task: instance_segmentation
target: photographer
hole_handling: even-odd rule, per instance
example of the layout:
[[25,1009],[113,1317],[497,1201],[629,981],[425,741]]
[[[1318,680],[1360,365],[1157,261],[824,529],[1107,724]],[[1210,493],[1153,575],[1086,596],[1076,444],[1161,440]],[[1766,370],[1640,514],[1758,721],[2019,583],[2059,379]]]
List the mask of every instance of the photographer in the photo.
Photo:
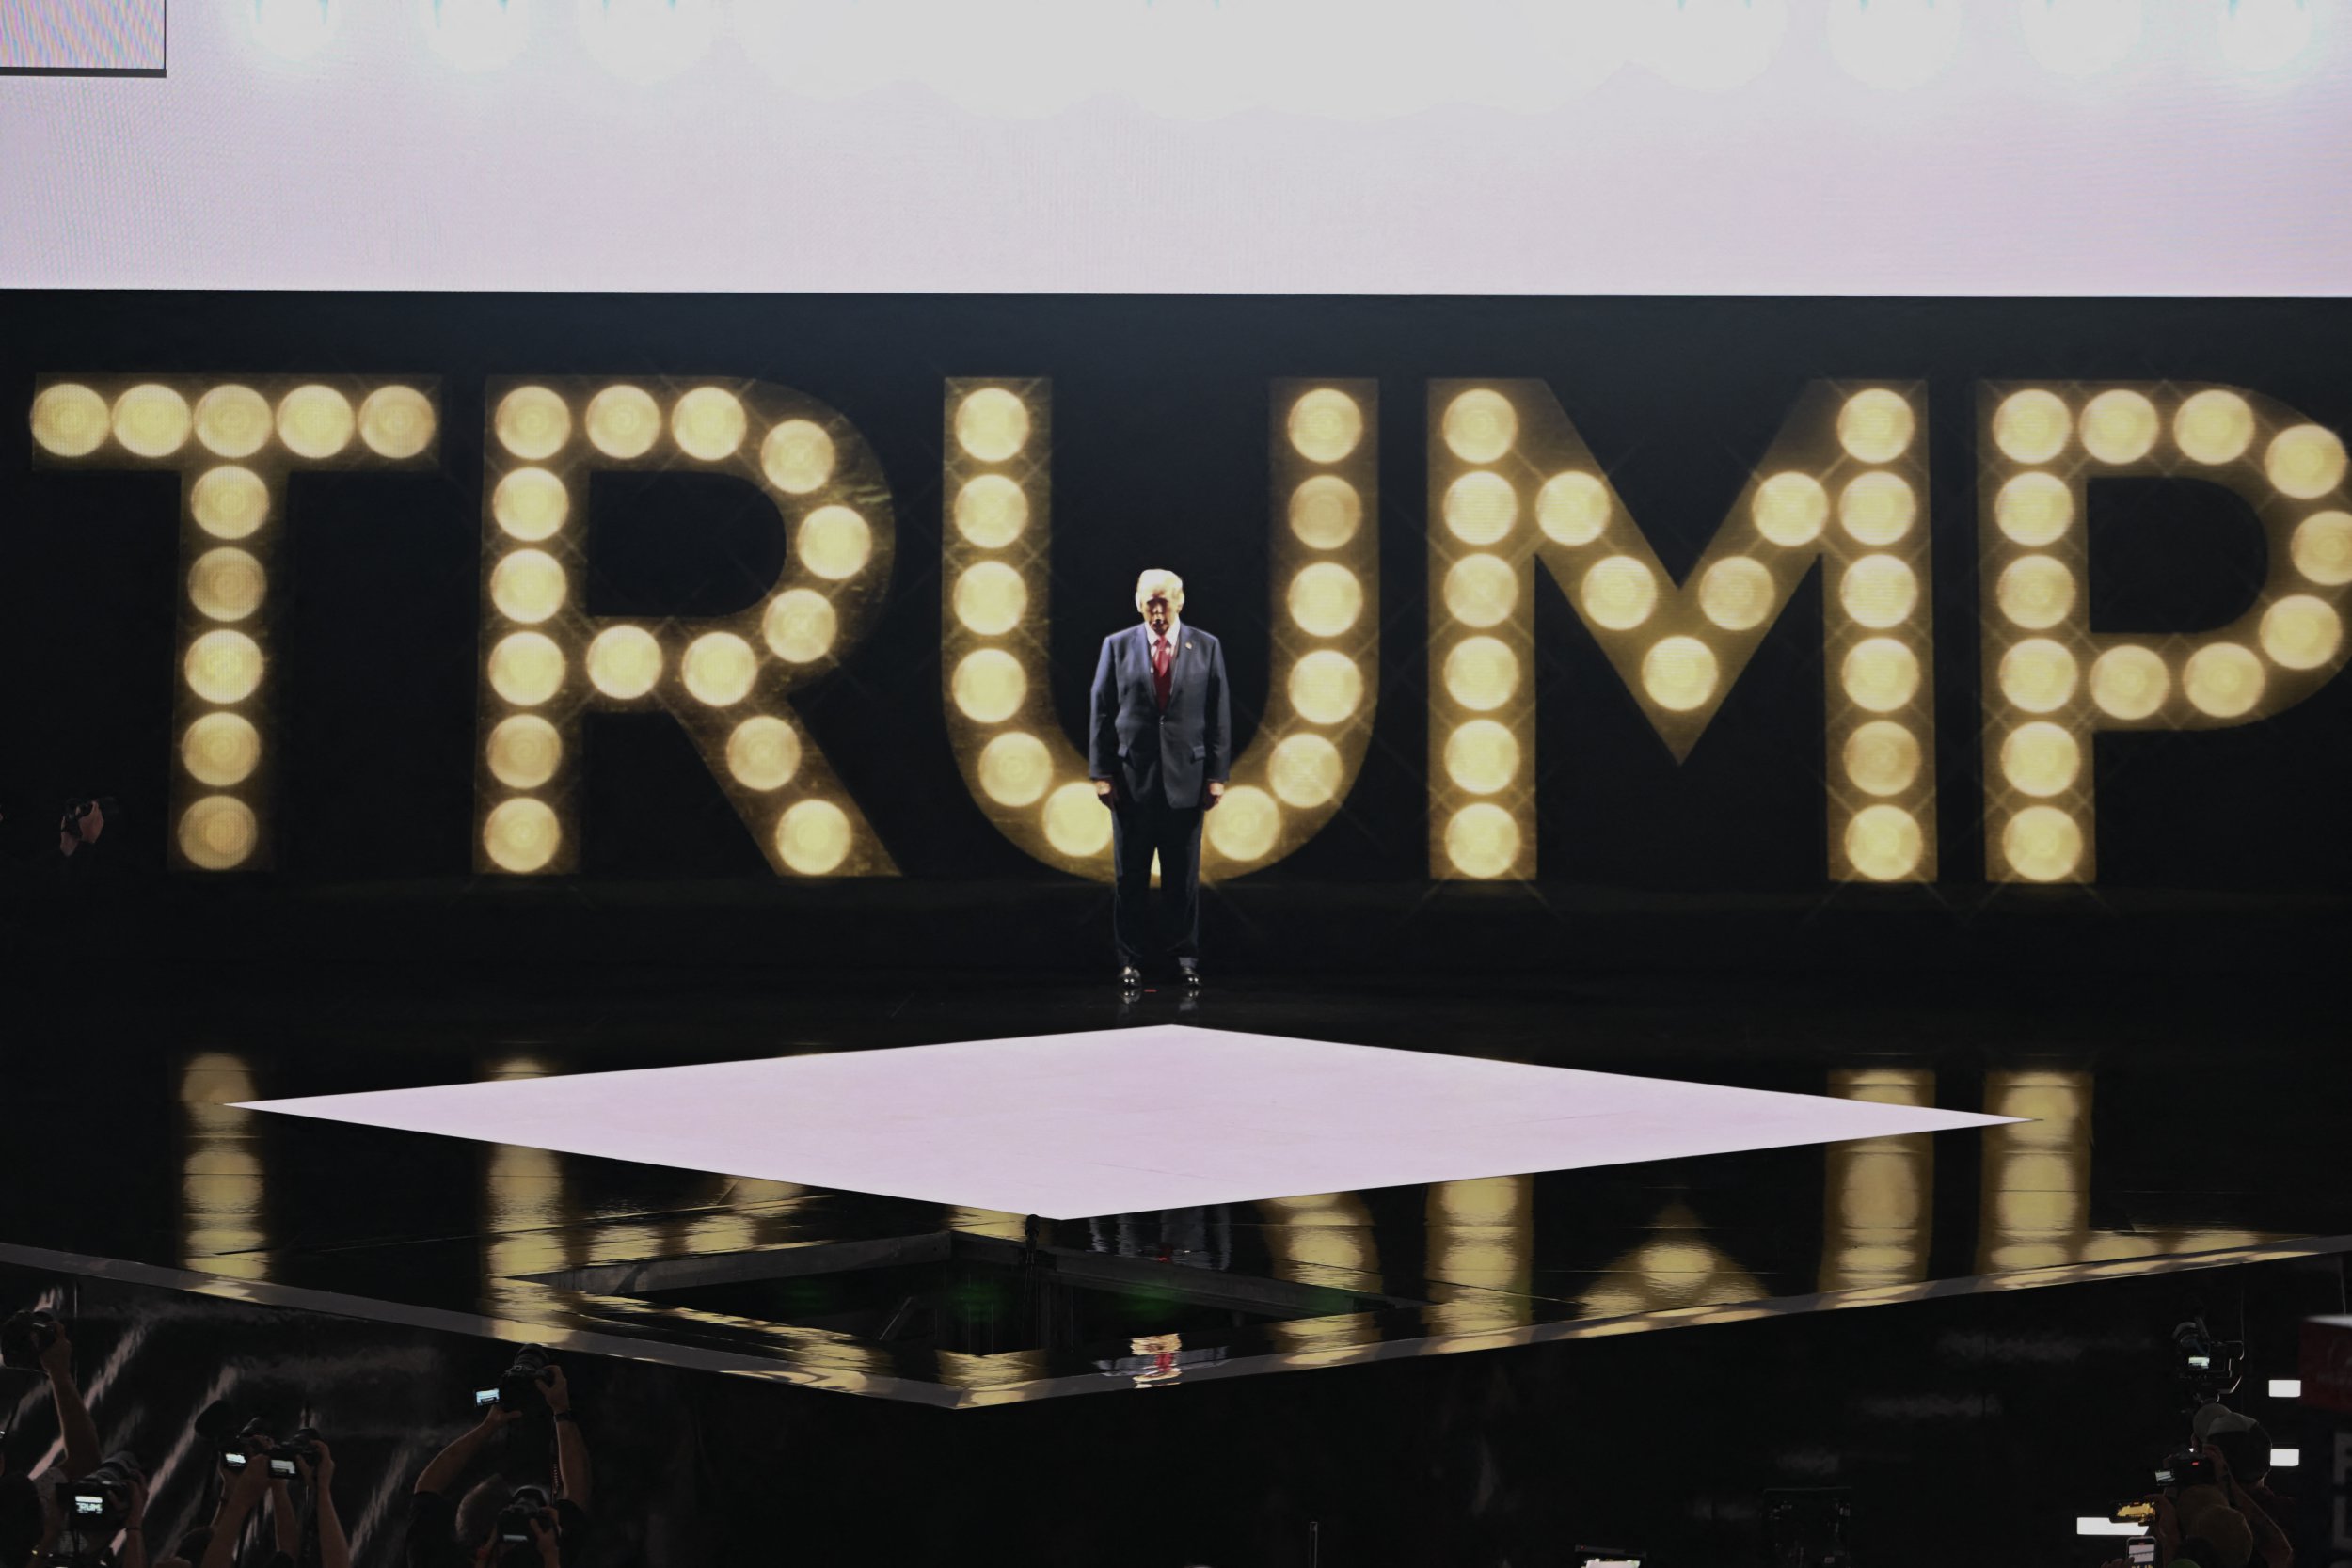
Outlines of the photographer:
[[[103,1464],[96,1429],[72,1372],[72,1345],[64,1323],[44,1310],[11,1319],[10,1330],[22,1329],[29,1338],[22,1348],[11,1348],[11,1365],[24,1349],[32,1352],[31,1366],[47,1380],[62,1440],[63,1462],[29,1475],[16,1474],[0,1454],[0,1568],[16,1568],[45,1557],[63,1526],[55,1493],[59,1482],[95,1471]],[[131,1540],[137,1542],[142,1523],[135,1513],[130,1522]],[[143,1513],[145,1487],[136,1488],[137,1507]]]
[[320,1568],[351,1568],[350,1546],[333,1497],[334,1461],[330,1448],[324,1440],[313,1439],[311,1454],[296,1456],[302,1481],[314,1500]]
[[[195,1568],[231,1568],[246,1520],[274,1487],[265,1459],[267,1440],[259,1440],[254,1446],[255,1462],[235,1472],[224,1489],[220,1505],[206,1534],[203,1549]],[[284,1526],[278,1526],[281,1552],[284,1548]]]
[[102,1459],[96,1428],[72,1373],[72,1346],[63,1321],[47,1317],[48,1342],[40,1352],[39,1365],[49,1385],[64,1449],[64,1476],[80,1477],[99,1467]]
[[[449,1568],[533,1561],[550,1568],[576,1563],[591,1540],[592,1472],[563,1369],[545,1362],[544,1353],[530,1347],[516,1358],[526,1375],[502,1380],[499,1402],[486,1408],[480,1421],[432,1460],[420,1476],[412,1494],[405,1560],[413,1568]],[[556,1483],[552,1494],[532,1486],[507,1488],[502,1478],[494,1477],[474,1487],[458,1506],[447,1496],[490,1440],[532,1413],[524,1396],[527,1388],[548,1411],[554,1426]]]

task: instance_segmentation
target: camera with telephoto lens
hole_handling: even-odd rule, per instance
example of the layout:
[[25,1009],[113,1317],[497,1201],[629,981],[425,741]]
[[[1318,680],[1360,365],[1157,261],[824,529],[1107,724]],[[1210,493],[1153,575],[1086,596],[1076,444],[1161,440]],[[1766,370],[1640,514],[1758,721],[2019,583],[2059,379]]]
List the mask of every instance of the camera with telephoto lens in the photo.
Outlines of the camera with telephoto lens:
[[557,1515],[550,1496],[545,1488],[533,1485],[518,1486],[498,1514],[495,1530],[497,1562],[503,1568],[528,1568],[540,1560],[533,1526],[551,1532],[557,1528]]
[[0,1363],[11,1368],[32,1370],[40,1367],[40,1356],[58,1339],[59,1323],[54,1314],[44,1309],[28,1309],[16,1312],[0,1323]]
[[[310,1426],[299,1427],[282,1438],[272,1438],[267,1421],[258,1417],[239,1422],[237,1412],[225,1400],[206,1408],[197,1418],[194,1428],[199,1437],[214,1445],[222,1468],[231,1475],[243,1474],[257,1453],[266,1451],[268,1471],[278,1480],[288,1481],[299,1478],[298,1459],[316,1459],[318,1433]],[[255,1439],[268,1439],[270,1447],[262,1451]]]
[[499,1378],[497,1402],[501,1408],[516,1411],[530,1411],[543,1408],[545,1402],[545,1388],[550,1362],[548,1352],[542,1345],[527,1344],[517,1350],[509,1367]]
[[2171,1336],[2176,1356],[2176,1375],[2191,1409],[2220,1400],[2236,1389],[2241,1380],[2245,1348],[2243,1342],[2216,1339],[2201,1316],[2176,1324]]

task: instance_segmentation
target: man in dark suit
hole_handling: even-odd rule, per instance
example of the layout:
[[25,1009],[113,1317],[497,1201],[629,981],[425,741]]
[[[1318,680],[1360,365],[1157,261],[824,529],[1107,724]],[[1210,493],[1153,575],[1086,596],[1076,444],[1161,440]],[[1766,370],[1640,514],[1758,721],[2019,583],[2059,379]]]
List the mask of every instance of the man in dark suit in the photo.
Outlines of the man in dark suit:
[[1122,987],[1139,987],[1143,962],[1152,947],[1149,893],[1152,856],[1158,855],[1177,962],[1186,987],[1199,987],[1199,879],[1203,816],[1223,796],[1231,769],[1230,711],[1224,661],[1217,639],[1180,621],[1184,596],[1182,580],[1172,572],[1154,568],[1140,575],[1134,598],[1143,624],[1104,639],[1092,685],[1089,768],[1098,795],[1114,815],[1114,936]]

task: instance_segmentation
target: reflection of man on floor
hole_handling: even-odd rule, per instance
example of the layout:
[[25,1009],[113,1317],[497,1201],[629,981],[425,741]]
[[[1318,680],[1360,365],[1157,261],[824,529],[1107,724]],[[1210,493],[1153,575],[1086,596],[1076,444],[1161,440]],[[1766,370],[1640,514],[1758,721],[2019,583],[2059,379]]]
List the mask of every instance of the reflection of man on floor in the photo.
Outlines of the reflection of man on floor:
[[1137,987],[1152,941],[1149,898],[1151,868],[1156,851],[1177,964],[1186,986],[1199,986],[1199,870],[1203,814],[1222,798],[1231,770],[1230,719],[1225,666],[1217,639],[1179,620],[1185,600],[1181,578],[1156,568],[1140,575],[1134,598],[1143,624],[1104,639],[1092,684],[1089,768],[1098,794],[1114,815],[1114,935],[1122,986]]

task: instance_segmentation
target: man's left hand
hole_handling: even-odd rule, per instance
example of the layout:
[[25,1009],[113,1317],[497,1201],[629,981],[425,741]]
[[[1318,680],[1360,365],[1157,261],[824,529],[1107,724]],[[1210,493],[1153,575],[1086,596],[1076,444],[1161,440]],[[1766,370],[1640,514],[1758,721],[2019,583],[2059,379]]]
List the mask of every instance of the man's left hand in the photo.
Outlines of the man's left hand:
[[1224,797],[1227,787],[1225,782],[1210,781],[1206,787],[1206,798],[1203,808],[1214,808]]

